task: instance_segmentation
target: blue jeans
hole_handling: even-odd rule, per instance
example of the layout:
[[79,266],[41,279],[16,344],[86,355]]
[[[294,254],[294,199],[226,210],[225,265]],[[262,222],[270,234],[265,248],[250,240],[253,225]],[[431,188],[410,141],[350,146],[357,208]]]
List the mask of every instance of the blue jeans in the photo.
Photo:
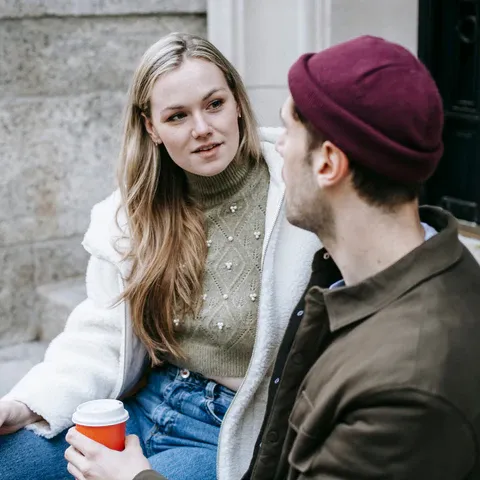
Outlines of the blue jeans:
[[[127,434],[135,434],[139,436],[144,454],[148,457],[153,469],[165,476],[169,480],[216,480],[216,460],[219,430],[225,414],[234,396],[234,392],[225,387],[194,373],[174,367],[169,365],[153,371],[149,377],[148,384],[135,396],[125,401],[125,406],[130,415],[127,425]],[[72,478],[66,470],[66,463],[63,456],[68,445],[65,441],[66,430],[51,440],[37,436],[30,431],[22,430],[14,434],[0,437],[0,479],[5,480],[17,480],[25,478],[31,480],[60,480]]]

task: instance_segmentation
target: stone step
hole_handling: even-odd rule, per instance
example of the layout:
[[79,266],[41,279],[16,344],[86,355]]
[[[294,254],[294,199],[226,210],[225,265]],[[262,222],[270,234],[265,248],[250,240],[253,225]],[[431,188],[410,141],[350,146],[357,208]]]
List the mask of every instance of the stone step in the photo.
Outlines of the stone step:
[[68,316],[77,305],[86,298],[85,277],[81,276],[50,284],[43,285],[37,288],[37,292],[39,297],[40,309],[40,339],[43,341],[49,341],[59,334],[63,329]]
[[86,298],[85,285],[85,280],[83,276],[37,287],[37,292],[39,299],[39,305],[40,341],[24,343],[0,348],[0,398],[8,392],[16,382],[22,378],[35,364],[43,360],[44,354],[50,340],[57,336],[63,330],[67,317],[76,305]]

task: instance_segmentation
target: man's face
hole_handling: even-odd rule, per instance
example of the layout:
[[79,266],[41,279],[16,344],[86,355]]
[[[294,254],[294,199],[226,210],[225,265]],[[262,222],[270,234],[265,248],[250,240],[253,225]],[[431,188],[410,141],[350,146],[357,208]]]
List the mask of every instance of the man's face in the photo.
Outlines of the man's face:
[[282,173],[286,186],[286,215],[289,222],[294,225],[318,234],[330,229],[332,225],[332,212],[324,193],[319,186],[314,166],[312,160],[312,154],[309,150],[309,133],[305,127],[294,115],[294,102],[290,95],[283,105],[280,113],[284,127],[284,131],[278,140],[276,146],[277,152],[285,159]]

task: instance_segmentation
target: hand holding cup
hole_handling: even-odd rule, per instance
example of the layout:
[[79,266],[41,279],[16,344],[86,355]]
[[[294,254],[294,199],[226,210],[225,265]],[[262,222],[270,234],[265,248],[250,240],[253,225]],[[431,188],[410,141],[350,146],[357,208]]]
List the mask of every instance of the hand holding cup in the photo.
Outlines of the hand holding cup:
[[108,448],[79,433],[75,427],[71,427],[65,439],[72,445],[65,451],[65,458],[68,462],[67,469],[70,474],[78,480],[132,480],[140,472],[151,469],[150,463],[143,454],[138,437],[131,435],[126,438],[124,450],[120,452]]
[[126,425],[129,416],[121,401],[109,399],[86,402],[78,406],[72,418],[75,425],[67,433],[66,440],[71,446],[65,451],[65,457],[68,462],[67,470],[78,480],[131,480],[141,471],[150,469],[150,464],[143,454],[138,437],[131,435],[125,439]]

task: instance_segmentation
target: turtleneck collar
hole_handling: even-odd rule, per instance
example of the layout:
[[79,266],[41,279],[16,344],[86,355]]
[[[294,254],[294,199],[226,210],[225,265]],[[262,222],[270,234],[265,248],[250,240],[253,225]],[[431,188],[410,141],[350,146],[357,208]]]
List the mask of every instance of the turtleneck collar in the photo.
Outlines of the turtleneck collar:
[[239,162],[234,159],[225,170],[218,174],[213,176],[203,176],[185,172],[190,194],[201,203],[202,207],[209,208],[219,204],[226,200],[239,191],[243,186],[249,174],[254,168],[252,161],[247,161]]

